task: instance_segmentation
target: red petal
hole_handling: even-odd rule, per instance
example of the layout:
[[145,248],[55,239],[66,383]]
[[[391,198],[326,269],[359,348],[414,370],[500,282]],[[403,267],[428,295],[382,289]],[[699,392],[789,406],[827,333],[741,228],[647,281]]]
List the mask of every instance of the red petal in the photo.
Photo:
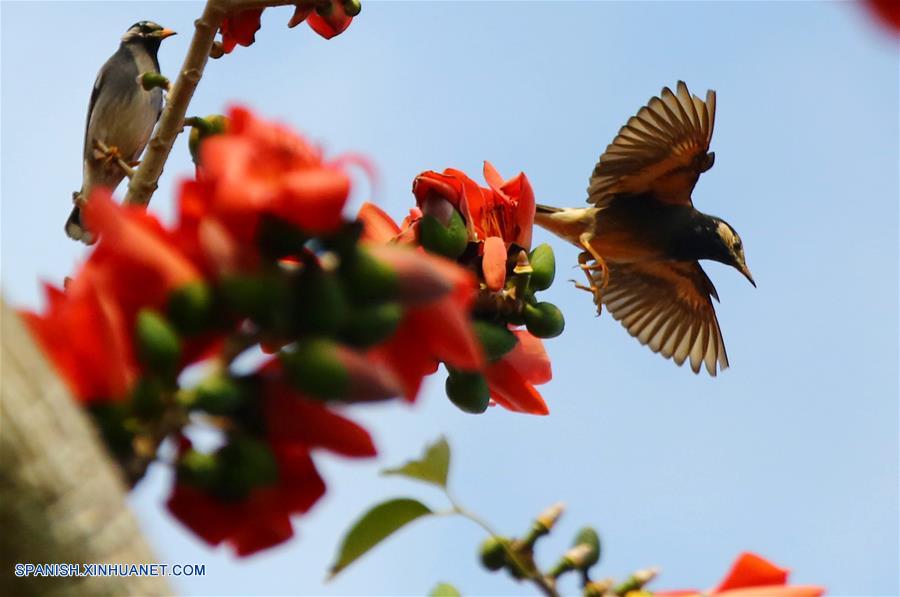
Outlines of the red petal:
[[352,17],[349,17],[344,10],[343,3],[338,0],[332,0],[332,10],[328,17],[323,17],[316,12],[308,14],[307,22],[313,30],[325,39],[330,39],[345,31],[352,21]]
[[491,391],[491,397],[500,405],[512,411],[543,415],[549,414],[549,409],[538,391],[509,365],[503,360],[488,364],[484,373]]
[[400,233],[400,228],[389,215],[373,203],[367,202],[362,205],[356,218],[363,224],[363,232],[360,240],[381,243],[387,243]]
[[313,233],[329,233],[337,229],[342,221],[342,210],[350,192],[350,180],[342,171],[328,168],[298,170],[285,174],[282,181],[284,193],[272,206],[272,212],[303,229]]
[[255,33],[260,29],[261,25],[260,19],[263,9],[249,9],[226,17],[222,22],[220,29],[222,36],[222,42],[224,53],[230,53],[236,45],[248,46],[255,42]]
[[774,585],[772,586],[761,586],[723,591],[711,593],[719,597],[819,597],[824,594],[825,590],[823,587],[809,586],[786,586]]
[[504,287],[506,277],[507,250],[502,238],[493,236],[486,239],[484,243],[484,251],[482,263],[482,268],[486,285],[492,291],[498,291]]
[[239,515],[241,509],[238,504],[224,504],[208,495],[198,488],[176,482],[171,495],[167,501],[167,507],[172,515],[210,545],[217,545],[230,535],[240,520]]
[[484,363],[483,350],[472,329],[467,310],[461,309],[452,296],[443,298],[426,307],[415,307],[407,310],[407,320],[415,327],[434,358],[461,370],[474,371],[480,370]]
[[227,541],[233,547],[237,556],[244,557],[272,547],[288,540],[293,536],[293,530],[288,514],[281,511],[262,511],[253,513],[252,518],[244,519],[244,523]]
[[778,566],[753,553],[741,553],[727,575],[714,591],[719,592],[731,589],[769,585],[784,585],[787,581],[789,571]]
[[504,361],[510,365],[525,379],[535,385],[544,384],[552,379],[552,369],[550,360],[544,348],[543,342],[526,331],[527,330],[512,330],[519,341],[512,351],[503,357]]

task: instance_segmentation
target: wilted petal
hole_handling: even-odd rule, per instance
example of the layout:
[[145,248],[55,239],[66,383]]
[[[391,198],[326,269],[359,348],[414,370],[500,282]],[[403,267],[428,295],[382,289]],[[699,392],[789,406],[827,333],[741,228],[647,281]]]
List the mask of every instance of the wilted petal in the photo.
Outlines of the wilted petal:
[[264,9],[249,9],[225,17],[222,22],[220,29],[222,36],[222,45],[225,53],[230,53],[237,45],[248,46],[255,42],[255,33],[261,28],[261,15]]
[[338,35],[348,28],[353,19],[345,13],[343,2],[339,0],[332,0],[332,8],[330,13],[324,17],[316,12],[310,13],[307,18],[307,22],[313,30],[325,39],[330,39]]

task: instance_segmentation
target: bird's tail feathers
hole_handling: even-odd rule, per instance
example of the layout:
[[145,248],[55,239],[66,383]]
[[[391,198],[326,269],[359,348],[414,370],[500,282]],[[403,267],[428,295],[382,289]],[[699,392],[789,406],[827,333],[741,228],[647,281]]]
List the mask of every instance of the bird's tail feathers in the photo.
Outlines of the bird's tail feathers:
[[65,225],[65,230],[67,235],[74,240],[83,242],[88,245],[94,244],[95,240],[94,236],[84,227],[81,221],[81,213],[80,206],[76,205],[73,209]]

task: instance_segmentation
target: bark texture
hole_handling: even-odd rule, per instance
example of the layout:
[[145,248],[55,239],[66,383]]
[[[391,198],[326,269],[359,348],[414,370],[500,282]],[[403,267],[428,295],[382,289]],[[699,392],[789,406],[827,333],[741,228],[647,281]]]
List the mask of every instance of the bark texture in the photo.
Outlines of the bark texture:
[[64,384],[56,375],[30,336],[18,315],[0,299],[0,448],[0,595],[162,595],[172,593],[164,578],[158,577],[14,577],[15,563],[158,563],[144,540],[136,520],[126,504],[127,491],[117,468],[101,443],[92,422],[72,398]]

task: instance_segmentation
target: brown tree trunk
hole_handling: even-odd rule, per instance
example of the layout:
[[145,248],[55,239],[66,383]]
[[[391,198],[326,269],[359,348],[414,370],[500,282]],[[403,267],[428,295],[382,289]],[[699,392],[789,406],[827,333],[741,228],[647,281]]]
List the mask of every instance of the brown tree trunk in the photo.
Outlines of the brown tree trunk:
[[148,576],[78,577],[15,577],[16,563],[158,563],[143,538],[137,523],[126,502],[127,491],[118,470],[102,445],[91,422],[53,371],[15,312],[0,299],[0,455],[0,595],[161,595],[172,593],[164,578]]

